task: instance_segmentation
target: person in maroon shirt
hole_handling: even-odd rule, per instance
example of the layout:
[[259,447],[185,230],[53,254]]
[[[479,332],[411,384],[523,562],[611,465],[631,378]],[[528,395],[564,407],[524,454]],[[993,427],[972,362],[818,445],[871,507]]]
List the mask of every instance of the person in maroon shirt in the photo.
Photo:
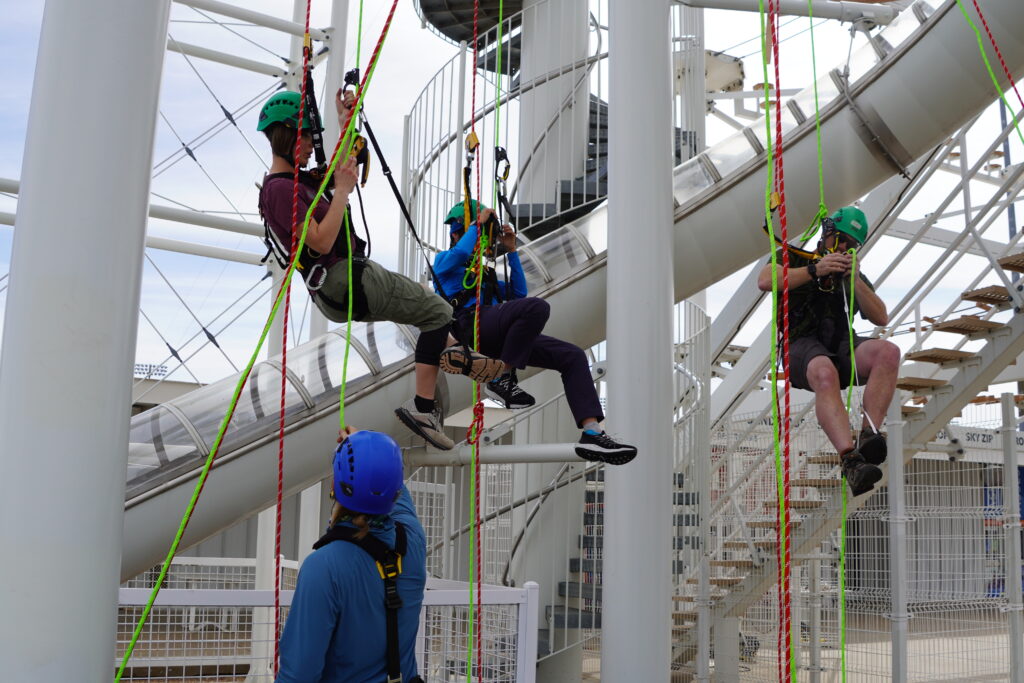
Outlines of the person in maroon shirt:
[[[415,351],[415,395],[394,412],[408,428],[436,447],[447,450],[455,445],[443,430],[443,414],[434,396],[442,352],[446,353],[446,368],[453,367],[477,381],[488,381],[501,374],[502,363],[457,345],[446,350],[452,319],[452,308],[445,300],[409,278],[390,271],[365,257],[365,242],[344,225],[349,220],[348,199],[357,181],[356,159],[349,157],[337,164],[333,179],[333,192],[327,190],[315,206],[307,230],[306,241],[297,265],[315,305],[330,321],[347,322],[349,315],[348,281],[352,279],[352,320],[371,322],[384,320],[415,326],[420,332]],[[313,153],[312,131],[304,126],[312,117],[304,115],[298,157],[294,158],[301,94],[282,90],[271,97],[262,108],[257,129],[267,135],[274,158],[260,190],[259,207],[267,229],[267,243],[279,258],[291,259],[292,209],[295,167],[304,168]],[[300,169],[298,201],[298,230],[320,187],[320,179]],[[355,99],[353,93],[338,91],[335,102],[340,128],[344,128]]]

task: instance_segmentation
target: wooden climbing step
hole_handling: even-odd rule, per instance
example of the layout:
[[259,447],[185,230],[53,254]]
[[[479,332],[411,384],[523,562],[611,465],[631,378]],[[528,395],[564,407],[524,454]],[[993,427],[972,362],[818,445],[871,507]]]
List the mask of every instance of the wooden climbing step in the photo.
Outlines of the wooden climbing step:
[[956,334],[960,334],[968,336],[987,332],[1004,327],[1005,325],[1001,323],[983,319],[977,316],[966,315],[959,318],[935,323],[932,327],[933,331],[938,331]]
[[1020,252],[1008,255],[998,259],[998,263],[1003,269],[1019,273],[1024,273],[1024,252]]
[[745,568],[749,569],[754,567],[754,562],[751,560],[709,560],[709,566],[740,568]]
[[[709,577],[709,583],[712,585],[722,587],[731,587],[739,584],[746,577],[736,577]],[[700,583],[698,577],[691,577],[687,579],[687,583],[692,584]]]
[[[749,549],[748,543],[744,541],[726,541],[723,545],[724,548],[734,550],[745,550]],[[756,540],[752,542],[755,547],[763,549],[769,549],[774,548],[777,544],[777,542],[773,540]]]
[[929,390],[944,386],[948,383],[944,380],[931,378],[907,377],[897,379],[897,388],[910,391],[918,391]]
[[698,616],[696,611],[677,611],[673,613],[673,620],[675,625],[679,626],[683,625],[687,622],[697,622]]
[[[822,506],[823,502],[819,500],[790,500],[790,508],[797,511],[804,510],[811,510],[819,508]],[[777,501],[770,500],[763,503],[766,509],[774,509],[778,507]]]
[[796,486],[818,488],[838,488],[841,484],[841,480],[828,478],[806,478],[802,479],[795,479],[791,480],[791,485]]
[[910,361],[941,364],[958,362],[975,356],[975,353],[960,350],[950,349],[933,348],[906,353],[905,360]]
[[1006,288],[1000,285],[993,285],[962,293],[961,297],[963,300],[978,303],[993,305],[999,305],[1009,303],[1011,298]]
[[912,415],[923,411],[923,407],[914,405],[902,405],[901,408],[901,414],[905,416]]
[[746,524],[749,528],[776,528],[776,520],[754,520],[752,521],[747,521]]
[[836,453],[825,453],[808,457],[807,461],[809,464],[830,465],[840,465],[840,456]]

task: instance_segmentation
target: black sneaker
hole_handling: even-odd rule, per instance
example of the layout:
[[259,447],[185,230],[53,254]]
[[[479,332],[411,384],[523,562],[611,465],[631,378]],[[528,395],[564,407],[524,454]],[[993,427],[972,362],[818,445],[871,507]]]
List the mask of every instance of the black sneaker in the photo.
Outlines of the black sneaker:
[[486,396],[497,402],[507,409],[523,409],[533,406],[536,402],[535,398],[524,390],[518,385],[515,370],[485,384],[485,392]]
[[887,443],[885,434],[879,432],[875,432],[868,428],[861,430],[857,450],[869,464],[877,466],[882,464],[886,460],[887,454]]
[[590,461],[602,462],[612,465],[623,465],[634,459],[638,450],[633,446],[617,442],[605,432],[597,434],[588,431],[584,431],[575,449],[577,456]]
[[877,466],[868,463],[858,451],[854,450],[842,456],[841,467],[842,474],[850,486],[854,496],[859,496],[870,491],[874,488],[874,484],[882,478],[882,472]]

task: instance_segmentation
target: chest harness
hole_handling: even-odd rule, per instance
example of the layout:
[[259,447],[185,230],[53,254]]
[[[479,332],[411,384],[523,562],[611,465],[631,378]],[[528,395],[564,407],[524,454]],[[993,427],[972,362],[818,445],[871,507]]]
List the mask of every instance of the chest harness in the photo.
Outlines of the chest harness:
[[[395,521],[396,541],[393,549],[378,538],[370,534],[357,539],[358,529],[340,525],[335,525],[313,545],[314,551],[335,541],[346,541],[359,547],[373,559],[384,584],[386,619],[386,651],[387,677],[385,683],[402,683],[401,662],[399,647],[398,612],[403,603],[398,593],[397,578],[402,572],[402,558],[407,548],[407,536],[404,526]],[[417,677],[412,683],[423,680]]]

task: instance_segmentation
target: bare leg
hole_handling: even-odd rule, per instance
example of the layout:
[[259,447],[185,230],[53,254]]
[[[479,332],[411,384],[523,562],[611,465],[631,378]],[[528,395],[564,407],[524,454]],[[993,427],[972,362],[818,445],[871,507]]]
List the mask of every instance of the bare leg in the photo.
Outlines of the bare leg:
[[[864,342],[857,347],[855,354],[858,374],[868,377],[863,396],[863,405],[864,411],[876,428],[880,428],[893,397],[898,375],[901,353],[900,349],[894,344],[884,340],[873,339]],[[866,418],[863,423],[863,427],[871,427]]]
[[415,363],[415,374],[416,394],[424,399],[432,400],[435,396],[436,383],[439,371],[438,365],[431,365],[423,363]]
[[811,388],[815,392],[816,414],[819,423],[840,455],[854,447],[847,414],[840,394],[838,373],[828,356],[816,356],[808,363],[806,375]]

